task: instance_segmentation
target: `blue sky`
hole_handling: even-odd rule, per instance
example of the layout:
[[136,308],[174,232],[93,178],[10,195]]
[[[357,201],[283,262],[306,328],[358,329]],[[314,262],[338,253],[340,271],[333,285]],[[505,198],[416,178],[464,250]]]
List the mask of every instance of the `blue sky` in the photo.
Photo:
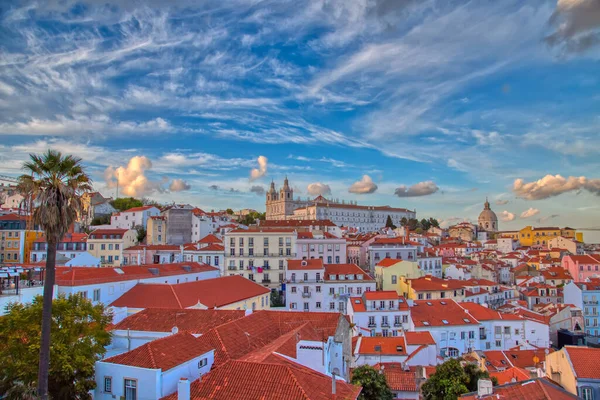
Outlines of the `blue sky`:
[[51,147],[82,157],[93,176],[97,189],[114,196],[117,173],[122,193],[193,204],[209,209],[250,207],[264,210],[263,191],[273,178],[279,185],[286,174],[297,193],[303,197],[320,193],[366,204],[384,204],[417,209],[419,217],[434,216],[449,222],[476,218],[487,195],[506,230],[526,225],[600,226],[600,129],[600,4],[595,0],[528,1],[423,1],[401,0],[227,1],[131,2],[50,0],[46,2],[13,2],[0,6],[0,174],[16,175],[27,154]]

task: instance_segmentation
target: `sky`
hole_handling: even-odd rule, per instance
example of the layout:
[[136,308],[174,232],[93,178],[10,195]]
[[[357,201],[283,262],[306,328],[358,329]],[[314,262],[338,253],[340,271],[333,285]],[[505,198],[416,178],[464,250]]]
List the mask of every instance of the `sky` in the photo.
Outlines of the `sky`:
[[3,2],[0,6],[0,175],[17,176],[27,155],[51,148],[81,157],[99,192],[115,197],[118,179],[119,194],[153,198],[162,202],[190,203],[205,209],[253,208],[264,212],[265,192],[273,179],[278,187],[287,175],[297,197],[322,195],[372,205],[386,205],[416,209],[418,217],[435,217],[447,224],[476,219],[487,196],[504,230],[517,229],[526,225],[543,226],[600,227],[600,0],[476,0],[472,1],[434,0],[282,0],[174,1],[48,0]]

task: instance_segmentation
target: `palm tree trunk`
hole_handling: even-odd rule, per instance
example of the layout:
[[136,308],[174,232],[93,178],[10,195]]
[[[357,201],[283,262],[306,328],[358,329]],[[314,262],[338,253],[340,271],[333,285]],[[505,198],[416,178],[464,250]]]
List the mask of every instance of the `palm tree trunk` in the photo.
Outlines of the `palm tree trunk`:
[[45,276],[43,298],[42,324],[41,331],[41,340],[39,358],[38,381],[38,395],[41,400],[48,400],[48,382],[50,358],[50,335],[52,319],[52,307],[53,293],[55,278],[55,269],[57,246],[56,241],[48,240],[47,258]]

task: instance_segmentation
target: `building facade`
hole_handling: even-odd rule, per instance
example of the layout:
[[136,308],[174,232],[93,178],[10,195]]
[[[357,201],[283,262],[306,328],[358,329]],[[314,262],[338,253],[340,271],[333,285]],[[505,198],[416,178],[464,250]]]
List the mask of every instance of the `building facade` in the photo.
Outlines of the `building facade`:
[[192,218],[194,207],[187,205],[174,205],[163,211],[161,215],[166,218],[166,243],[169,244],[180,245],[192,242]]
[[149,245],[165,245],[167,241],[166,239],[167,235],[167,226],[166,217],[162,216],[152,216],[147,220],[146,235],[146,243]]
[[123,250],[137,244],[137,231],[132,229],[98,229],[90,233],[87,243],[87,251],[95,257],[100,258],[102,264],[106,266],[120,266],[123,261]]

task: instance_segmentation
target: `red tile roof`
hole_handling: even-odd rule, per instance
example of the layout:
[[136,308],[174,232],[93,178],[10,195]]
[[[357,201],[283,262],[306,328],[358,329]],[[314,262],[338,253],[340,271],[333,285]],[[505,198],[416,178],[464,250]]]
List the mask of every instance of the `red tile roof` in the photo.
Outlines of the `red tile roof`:
[[430,275],[426,275],[428,276],[407,280],[411,283],[411,288],[416,291],[447,291],[452,290],[461,289],[465,287],[464,281],[448,279],[444,279],[438,278]]
[[405,371],[403,368],[401,363],[379,363],[373,366],[379,372],[382,368],[388,385],[392,391],[413,392],[417,392],[416,375],[414,370]]
[[375,240],[372,244],[374,245],[381,244],[392,244],[396,245],[415,246],[423,246],[418,242],[407,240],[403,237],[398,237],[390,238],[382,237],[384,238],[379,238]]
[[568,355],[576,377],[580,379],[600,379],[600,368],[598,368],[598,361],[600,358],[600,349],[598,348],[571,346],[565,346],[563,349]]
[[152,208],[156,208],[159,209],[157,207],[150,205],[146,205],[148,206],[134,207],[121,212],[135,212],[144,211],[148,210]]
[[307,227],[314,226],[312,227],[326,226],[333,227],[338,226],[330,220],[265,220],[260,222],[260,227]]
[[339,275],[353,275],[353,279],[359,279],[357,275],[362,275],[362,280],[373,281],[374,279],[363,270],[359,266],[355,264],[326,264],[325,269],[324,280],[334,280],[332,275],[336,275],[335,280],[339,280]]
[[190,333],[186,332],[181,332],[167,337],[154,340],[128,352],[102,360],[103,362],[116,364],[127,365],[141,368],[154,369],[159,369],[166,371],[213,350],[211,346],[204,342],[199,340]]
[[587,255],[568,255],[564,257],[566,258],[570,258],[573,262],[583,264],[600,264],[600,260],[597,259],[590,255],[585,254]]
[[[84,233],[67,233],[60,242],[61,243],[84,243],[87,241],[88,235]],[[34,242],[40,243],[44,243],[47,241],[46,240],[45,236],[39,236]]]
[[151,245],[139,244],[141,245],[137,245],[126,248],[124,251],[136,251],[140,250],[157,251],[175,251],[179,252],[181,248],[177,245]]
[[317,270],[324,269],[323,259],[308,259],[306,260],[288,260],[288,270]]
[[[230,361],[204,375],[201,380],[194,381],[191,386],[191,400],[205,399],[220,400],[243,399],[294,400],[296,399],[325,400],[331,399],[332,378],[280,356],[275,355],[270,357],[267,362],[258,363],[243,361]],[[336,386],[337,399],[344,400],[356,399],[360,392],[360,388],[338,380]],[[164,399],[177,400],[177,392]]]
[[548,380],[544,378],[531,380],[493,387],[493,395],[482,396],[478,396],[476,392],[462,395],[460,399],[477,400],[487,400],[508,399],[531,400],[565,400],[578,399],[578,397],[566,391]]
[[375,355],[398,356],[407,356],[405,338],[401,336],[395,337],[367,337],[365,336],[360,338],[357,344],[357,353],[364,355]]
[[146,309],[129,316],[117,324],[113,326],[113,330],[152,331],[150,332],[171,332],[173,327],[177,327],[179,331],[186,331],[195,334],[203,334],[211,329],[228,322],[242,318],[246,315],[244,310],[224,310],[178,309]]
[[202,304],[208,308],[221,307],[258,296],[270,293],[269,289],[240,276],[236,275],[170,285],[166,284],[138,284],[112,303],[111,305],[115,307],[146,308],[187,308]]
[[102,239],[102,235],[123,235],[129,230],[127,229],[97,229],[93,231],[89,234],[89,239]]
[[214,243],[221,244],[222,242],[223,241],[216,236],[212,234],[210,234],[206,236],[198,241],[200,243]]
[[184,250],[186,251],[203,252],[221,252],[225,249],[223,245],[222,244],[214,243],[206,245],[202,247],[197,248],[199,247],[194,243],[184,244]]
[[464,302],[460,304],[461,307],[469,312],[469,314],[479,321],[500,320],[522,320],[523,318],[513,314],[501,313],[497,311],[491,309],[480,304],[469,302]]
[[56,267],[56,284],[63,286],[77,286],[113,282],[154,278],[164,276],[181,275],[213,271],[217,271],[218,269],[203,263],[193,262],[180,262],[182,263],[164,264],[155,264],[135,266],[109,267],[98,268],[86,267]]
[[498,385],[502,385],[513,382],[518,382],[527,380],[531,379],[531,374],[527,370],[517,367],[511,367],[503,371],[498,371],[490,372],[490,377],[495,377],[498,381]]
[[401,298],[400,297],[396,291],[390,290],[388,291],[370,291],[364,292],[364,298],[367,300],[395,300],[399,298]]
[[457,303],[453,300],[439,300],[415,301],[413,307],[411,307],[411,314],[415,327],[444,326],[453,325],[451,326],[470,325],[478,324],[475,318],[468,313]]
[[436,343],[432,336],[430,332],[424,331],[426,332],[413,332],[405,331],[405,337],[407,345],[435,345]]
[[389,267],[394,265],[398,263],[404,261],[401,259],[395,259],[389,258],[385,258],[375,265],[377,266],[384,267]]

